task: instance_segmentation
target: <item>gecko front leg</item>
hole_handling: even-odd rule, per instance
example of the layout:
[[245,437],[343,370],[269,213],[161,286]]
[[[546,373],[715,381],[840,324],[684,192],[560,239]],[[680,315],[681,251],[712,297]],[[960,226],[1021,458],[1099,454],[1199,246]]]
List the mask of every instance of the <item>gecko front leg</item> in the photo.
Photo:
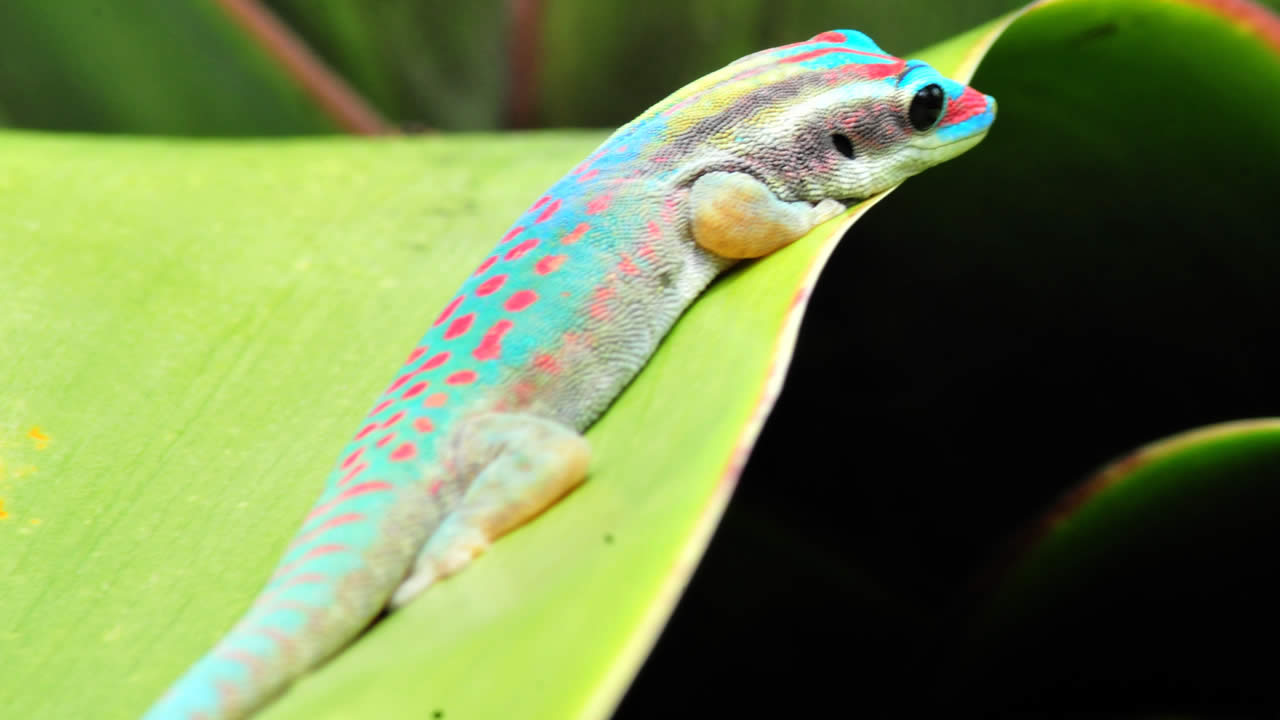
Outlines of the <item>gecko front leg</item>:
[[486,549],[495,540],[535,516],[585,480],[591,450],[585,438],[568,426],[530,414],[486,413],[463,422],[448,450],[445,462],[456,468],[481,466],[456,506],[442,521],[423,546],[408,577],[395,591],[390,601],[391,610],[402,607],[435,582],[458,571]]
[[839,201],[827,198],[815,205],[805,202],[787,202],[779,199],[769,187],[754,177],[745,173],[711,172],[695,180],[690,193],[692,238],[702,247],[725,258],[742,259],[762,257],[800,238],[819,224],[838,215],[847,208]]

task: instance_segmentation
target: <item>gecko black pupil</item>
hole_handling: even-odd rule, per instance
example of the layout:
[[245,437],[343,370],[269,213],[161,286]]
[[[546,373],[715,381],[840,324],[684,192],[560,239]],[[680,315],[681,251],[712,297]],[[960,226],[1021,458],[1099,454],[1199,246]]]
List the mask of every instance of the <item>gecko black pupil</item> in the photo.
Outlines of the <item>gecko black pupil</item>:
[[845,135],[836,133],[832,135],[832,141],[835,149],[847,158],[853,159],[855,154],[851,140]]
[[923,87],[917,92],[912,101],[908,113],[911,124],[916,130],[921,132],[931,129],[937,122],[941,116],[945,100],[945,95],[941,87],[935,83]]

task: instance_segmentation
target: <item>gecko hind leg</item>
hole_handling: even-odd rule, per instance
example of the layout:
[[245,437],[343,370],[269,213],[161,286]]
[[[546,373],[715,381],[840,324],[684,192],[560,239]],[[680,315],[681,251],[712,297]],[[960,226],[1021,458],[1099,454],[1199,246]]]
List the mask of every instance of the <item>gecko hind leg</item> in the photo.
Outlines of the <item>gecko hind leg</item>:
[[[393,610],[402,607],[435,582],[460,570],[498,538],[537,515],[585,479],[590,457],[589,444],[579,433],[561,423],[525,414],[491,413],[470,421],[462,431],[466,436],[458,445],[459,453],[493,456],[479,471],[454,508],[443,519],[422,548],[409,575],[395,591],[388,605]],[[471,458],[463,457],[458,460],[464,464]]]

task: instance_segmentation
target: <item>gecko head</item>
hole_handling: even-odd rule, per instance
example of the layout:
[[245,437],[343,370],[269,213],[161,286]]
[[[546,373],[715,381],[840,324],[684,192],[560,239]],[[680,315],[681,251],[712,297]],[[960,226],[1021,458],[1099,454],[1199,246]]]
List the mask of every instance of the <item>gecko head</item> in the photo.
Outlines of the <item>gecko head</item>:
[[850,30],[824,32],[808,41],[755,53],[725,68],[718,90],[731,101],[720,113],[735,120],[723,126],[730,133],[709,134],[717,148],[738,157],[747,170],[757,175],[783,199],[816,202],[823,199],[859,200],[890,188],[913,175],[961,154],[982,140],[996,116],[996,100],[943,75],[922,60],[904,60],[888,55],[864,34]]

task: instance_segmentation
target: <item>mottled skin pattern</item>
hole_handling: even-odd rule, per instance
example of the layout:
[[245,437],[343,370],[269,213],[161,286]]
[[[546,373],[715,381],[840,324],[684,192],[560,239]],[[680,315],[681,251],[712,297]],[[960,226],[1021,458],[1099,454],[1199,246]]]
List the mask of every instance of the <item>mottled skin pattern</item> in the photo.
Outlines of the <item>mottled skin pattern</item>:
[[680,90],[623,127],[520,217],[435,320],[343,451],[322,495],[266,587],[242,620],[150,710],[148,719],[243,717],[351,640],[385,607],[398,608],[433,582],[462,568],[492,540],[536,514],[585,479],[590,451],[580,434],[600,415],[644,364],[677,318],[715,276],[740,259],[767,255],[844,209],[843,201],[865,198],[970,148],[984,136],[995,115],[994,100],[942,77],[924,63],[891,58],[860,33],[834,30],[804,42],[752,54]]

